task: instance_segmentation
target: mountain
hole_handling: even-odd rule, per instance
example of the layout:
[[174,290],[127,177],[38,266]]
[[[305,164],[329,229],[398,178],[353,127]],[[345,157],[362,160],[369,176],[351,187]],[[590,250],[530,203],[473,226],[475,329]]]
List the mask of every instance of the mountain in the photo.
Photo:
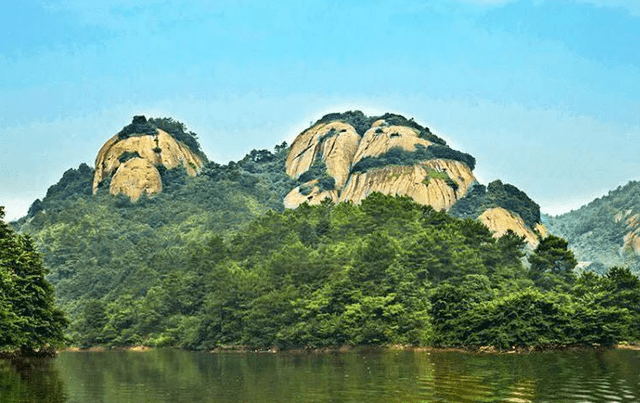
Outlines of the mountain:
[[544,221],[550,232],[566,238],[579,261],[581,266],[603,274],[609,266],[623,266],[628,267],[636,273],[640,272],[640,182],[632,181],[627,184],[618,188],[578,209],[558,216],[545,216]]
[[[22,233],[29,234],[42,253],[59,304],[71,320],[70,336],[81,343],[137,344],[200,346],[203,335],[188,334],[188,329],[217,333],[207,318],[222,311],[235,316],[227,322],[246,329],[246,316],[259,315],[258,300],[288,312],[284,294],[269,302],[270,288],[299,287],[300,298],[321,298],[307,293],[327,282],[339,288],[341,280],[361,264],[374,265],[376,243],[387,243],[394,269],[407,266],[429,285],[472,273],[495,276],[497,285],[509,280],[524,286],[532,284],[522,263],[521,235],[533,250],[539,242],[540,214],[538,205],[515,186],[496,181],[483,186],[474,178],[475,158],[449,147],[446,142],[412,120],[392,113],[370,118],[358,111],[326,115],[298,136],[290,148],[285,142],[270,150],[251,150],[243,159],[223,165],[208,160],[201,150],[196,135],[175,119],[138,117],[107,141],[98,153],[95,169],[85,164],[65,172],[59,182],[49,188],[45,197],[34,202],[26,216],[11,224]],[[216,343],[237,343],[243,340],[236,329],[219,330]],[[417,300],[401,302],[409,309],[425,309]],[[361,287],[355,281],[349,287]]]

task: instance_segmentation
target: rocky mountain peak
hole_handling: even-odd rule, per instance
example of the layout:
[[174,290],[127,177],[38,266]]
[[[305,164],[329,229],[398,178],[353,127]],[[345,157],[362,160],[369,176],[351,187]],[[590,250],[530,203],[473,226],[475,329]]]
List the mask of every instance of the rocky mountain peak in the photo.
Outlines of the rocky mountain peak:
[[[539,219],[539,207],[522,192],[513,186],[496,181],[491,183],[488,190],[478,183],[473,173],[476,161],[471,155],[449,148],[445,141],[435,135],[427,128],[403,116],[389,113],[379,117],[367,117],[360,111],[341,113],[333,113],[325,116],[299,135],[292,144],[286,163],[287,174],[298,181],[299,185],[286,195],[284,202],[286,208],[294,208],[303,203],[318,204],[327,198],[335,202],[351,201],[358,204],[373,192],[408,196],[422,204],[431,206],[438,210],[448,210],[457,215],[481,219],[498,237],[510,230],[523,237],[531,247],[537,246],[539,230],[545,232],[542,227],[535,229]],[[460,208],[450,209],[464,198]],[[481,187],[469,193],[476,185]]]
[[[136,201],[142,193],[151,194],[162,192],[162,180],[158,167],[163,166],[169,169],[182,166],[190,176],[195,176],[203,164],[203,156],[155,125],[153,120],[148,120],[143,116],[135,116],[131,124],[127,126],[111,138],[101,147],[96,158],[93,185],[94,194],[100,186],[108,185],[110,194],[124,194]],[[169,119],[161,119],[157,122],[164,122],[177,123]]]

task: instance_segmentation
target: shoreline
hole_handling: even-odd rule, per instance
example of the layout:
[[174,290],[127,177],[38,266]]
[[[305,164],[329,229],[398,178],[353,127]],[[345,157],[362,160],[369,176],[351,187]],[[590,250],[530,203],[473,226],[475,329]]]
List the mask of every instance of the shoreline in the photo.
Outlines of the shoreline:
[[[591,345],[543,346],[516,347],[508,350],[500,350],[492,346],[444,347],[400,345],[352,346],[348,345],[321,347],[315,348],[311,347],[299,348],[280,348],[276,346],[267,349],[244,346],[221,346],[211,350],[187,350],[176,347],[151,347],[142,345],[113,347],[101,346],[95,346],[84,348],[73,346],[59,349],[55,351],[54,356],[61,352],[83,353],[90,352],[124,351],[133,352],[146,352],[161,349],[172,349],[213,354],[222,354],[226,353],[239,354],[251,353],[256,354],[341,354],[353,352],[374,352],[397,351],[425,352],[430,353],[455,352],[471,354],[496,354],[500,355],[513,354],[525,355],[535,352],[566,351],[595,350],[631,350],[640,351],[640,343],[625,343],[612,346]],[[15,354],[10,357],[4,357],[0,353],[0,358],[16,358]]]

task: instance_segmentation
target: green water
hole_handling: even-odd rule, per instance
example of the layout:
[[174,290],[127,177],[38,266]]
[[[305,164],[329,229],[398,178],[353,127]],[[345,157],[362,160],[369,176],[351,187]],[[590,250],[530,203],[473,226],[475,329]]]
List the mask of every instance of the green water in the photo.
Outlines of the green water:
[[359,352],[333,354],[253,353],[208,354],[169,350],[158,350],[146,352],[64,352],[54,359],[35,359],[19,361],[0,361],[0,402],[228,402],[540,402],[640,402],[640,352],[617,350],[532,353],[528,355],[482,355],[451,352]]

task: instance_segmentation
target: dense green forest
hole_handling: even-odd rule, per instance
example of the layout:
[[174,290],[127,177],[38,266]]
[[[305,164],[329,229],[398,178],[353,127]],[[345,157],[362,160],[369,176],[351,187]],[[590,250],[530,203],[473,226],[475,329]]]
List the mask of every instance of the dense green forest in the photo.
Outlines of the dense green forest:
[[[565,240],[550,236],[531,252],[520,238],[511,233],[497,240],[476,218],[487,207],[501,206],[517,213],[532,225],[540,220],[539,206],[515,187],[496,181],[486,187],[478,185],[448,213],[417,204],[410,199],[373,193],[359,205],[325,202],[317,206],[302,205],[295,210],[284,210],[283,197],[299,183],[284,173],[289,148],[285,142],[271,150],[253,150],[241,160],[223,165],[207,161],[197,176],[189,177],[183,167],[169,169],[159,166],[164,191],[152,197],[142,196],[136,203],[122,195],[110,195],[105,185],[92,195],[93,169],[85,164],[67,171],[42,199],[34,202],[26,216],[12,224],[19,232],[30,235],[42,253],[49,280],[55,285],[57,303],[69,318],[68,336],[77,345],[123,346],[127,345],[172,346],[195,349],[235,346],[298,348],[322,346],[400,344],[446,346],[554,346],[574,344],[609,344],[640,339],[640,281],[629,270],[615,267],[602,274],[575,272],[576,261]],[[123,137],[160,127],[200,149],[196,135],[172,119],[135,120],[120,132]],[[361,130],[372,122],[360,112],[337,114]],[[429,130],[397,115],[384,115],[399,124],[415,125],[422,135],[444,146]],[[318,163],[308,172],[322,178],[327,168]]]
[[[640,280],[626,269],[612,268],[605,276],[589,272],[576,275],[573,270],[576,262],[565,240],[550,235],[529,257],[529,269],[523,263],[525,248],[522,239],[512,234],[496,240],[480,222],[470,219],[460,219],[405,198],[373,194],[358,206],[348,203],[301,206],[297,209],[263,214],[231,233],[221,234],[205,230],[193,232],[185,243],[154,245],[155,237],[145,242],[139,234],[137,245],[118,258],[110,271],[103,269],[91,275],[54,272],[61,287],[60,301],[73,317],[72,336],[78,344],[174,346],[196,349],[209,349],[226,345],[245,345],[261,348],[279,346],[284,348],[350,345],[404,344],[446,346],[494,346],[505,349],[515,346],[552,346],[595,343],[608,345],[627,340],[637,340],[640,335]],[[133,235],[122,232],[120,242]],[[90,264],[86,270],[100,270]],[[119,213],[127,210],[110,206]]]
[[63,330],[68,323],[62,312],[55,307],[53,287],[45,278],[47,272],[43,265],[40,255],[35,249],[32,240],[27,236],[16,234],[4,221],[4,207],[0,205],[0,354],[23,354],[48,353],[65,341]]
[[556,217],[544,216],[544,222],[550,231],[567,239],[571,248],[580,261],[591,262],[588,269],[601,273],[606,272],[607,268],[613,265],[629,267],[635,274],[640,273],[640,257],[630,248],[625,246],[625,236],[638,229],[638,222],[632,218],[640,212],[640,182],[632,181],[627,184],[618,188],[580,208]]

